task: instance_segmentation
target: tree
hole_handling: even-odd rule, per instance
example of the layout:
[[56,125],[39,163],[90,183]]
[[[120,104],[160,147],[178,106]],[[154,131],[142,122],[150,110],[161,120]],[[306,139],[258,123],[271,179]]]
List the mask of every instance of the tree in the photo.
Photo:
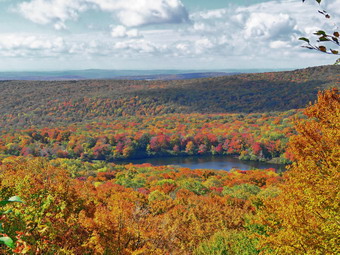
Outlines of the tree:
[[340,230],[339,224],[340,220],[340,208],[339,203],[340,185],[340,98],[338,89],[318,93],[318,100],[314,105],[310,105],[304,112],[308,119],[297,121],[296,128],[299,134],[293,137],[290,142],[289,150],[294,156],[294,161],[285,177],[285,183],[282,187],[282,193],[276,198],[270,199],[264,203],[264,207],[259,216],[261,224],[265,225],[265,234],[260,237],[261,245],[264,249],[264,254],[307,254],[340,254],[339,242]]
[[[308,49],[315,50],[328,54],[339,55],[340,43],[340,35],[338,31],[334,31],[331,33],[327,33],[323,30],[319,30],[313,33],[319,38],[315,41],[319,44],[313,45],[310,40],[309,38],[303,37],[302,37],[298,39],[304,41],[308,44],[303,46],[301,46]],[[326,10],[322,10],[317,11],[325,17],[325,18],[330,19],[331,17]],[[327,46],[324,44],[327,42],[333,44],[333,47]],[[340,62],[340,57],[335,63],[335,64],[339,64]],[[316,0],[317,3],[320,4],[322,0]],[[305,0],[301,1],[305,2]]]

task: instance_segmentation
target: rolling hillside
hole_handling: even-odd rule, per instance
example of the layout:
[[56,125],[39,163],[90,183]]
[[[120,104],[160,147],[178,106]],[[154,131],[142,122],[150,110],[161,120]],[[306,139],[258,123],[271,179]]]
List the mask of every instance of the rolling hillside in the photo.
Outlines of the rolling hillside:
[[0,126],[2,130],[7,129],[27,128],[33,126],[43,127],[47,126],[66,125],[72,123],[115,119],[122,116],[136,115],[140,116],[149,115],[153,116],[172,113],[246,113],[290,110],[304,107],[309,101],[314,101],[318,90],[330,87],[340,87],[340,66],[322,66],[292,71],[251,74],[246,74],[209,78],[169,81],[98,80],[60,81],[0,81]]

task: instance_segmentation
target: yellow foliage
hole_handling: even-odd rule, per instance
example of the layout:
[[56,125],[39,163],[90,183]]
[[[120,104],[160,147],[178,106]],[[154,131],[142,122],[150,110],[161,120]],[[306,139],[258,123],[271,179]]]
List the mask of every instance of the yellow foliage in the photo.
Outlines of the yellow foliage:
[[273,198],[265,202],[264,210],[260,214],[260,223],[266,226],[267,236],[261,236],[261,247],[264,248],[263,254],[340,254],[340,229],[339,225],[340,219],[339,203],[340,177],[340,100],[338,90],[334,89],[318,93],[318,100],[314,105],[310,105],[304,112],[308,117],[306,121],[301,120],[297,121],[296,128],[299,134],[293,137],[290,142],[289,151],[294,157],[294,161],[285,175],[285,183],[282,187],[282,191],[277,198]]

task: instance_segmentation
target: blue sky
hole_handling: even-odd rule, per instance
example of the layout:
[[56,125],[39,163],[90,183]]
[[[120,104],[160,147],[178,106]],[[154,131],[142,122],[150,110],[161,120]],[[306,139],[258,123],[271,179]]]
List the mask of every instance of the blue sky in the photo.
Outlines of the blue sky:
[[336,58],[300,48],[301,44],[298,37],[311,35],[313,31],[323,28],[332,31],[340,24],[340,0],[324,0],[324,4],[321,8],[328,10],[332,16],[332,20],[327,20],[317,13],[318,7],[314,0],[308,0],[304,3],[299,0],[278,0],[274,1],[256,0],[47,0],[0,0],[0,71],[45,70],[114,69],[201,69],[218,70],[224,69],[297,68],[333,63]]

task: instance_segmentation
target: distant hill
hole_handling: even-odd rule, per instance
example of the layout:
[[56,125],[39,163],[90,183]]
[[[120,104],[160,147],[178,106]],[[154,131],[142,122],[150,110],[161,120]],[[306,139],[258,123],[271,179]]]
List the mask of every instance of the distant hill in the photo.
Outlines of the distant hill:
[[211,71],[203,70],[131,70],[111,70],[89,69],[87,70],[52,71],[43,71],[39,72],[35,71],[17,72],[0,72],[0,80],[30,80],[51,81],[76,80],[99,79],[116,79],[121,80],[125,79],[132,80],[170,80],[191,79],[215,77],[244,73],[255,73],[269,71],[273,71],[275,70],[251,69],[235,70],[237,69]]
[[166,79],[162,80],[105,80],[51,81],[0,81],[0,128],[4,129],[37,126],[48,126],[68,124],[72,123],[114,119],[122,116],[137,115],[157,115],[173,113],[209,113],[285,111],[304,107],[307,103],[316,99],[317,90],[340,86],[340,66],[322,66],[292,71],[232,75],[226,76],[195,79],[179,80]]
[[[192,79],[199,78],[216,77],[236,74],[238,73],[242,73],[242,71],[231,70],[224,72],[220,72],[204,71],[204,72],[176,70],[149,71],[145,71],[107,70],[82,70],[78,71],[71,71],[49,72],[0,72],[0,80],[21,80],[50,81],[56,81],[79,80],[99,79],[132,80],[169,80]],[[249,70],[244,72],[249,72]]]

